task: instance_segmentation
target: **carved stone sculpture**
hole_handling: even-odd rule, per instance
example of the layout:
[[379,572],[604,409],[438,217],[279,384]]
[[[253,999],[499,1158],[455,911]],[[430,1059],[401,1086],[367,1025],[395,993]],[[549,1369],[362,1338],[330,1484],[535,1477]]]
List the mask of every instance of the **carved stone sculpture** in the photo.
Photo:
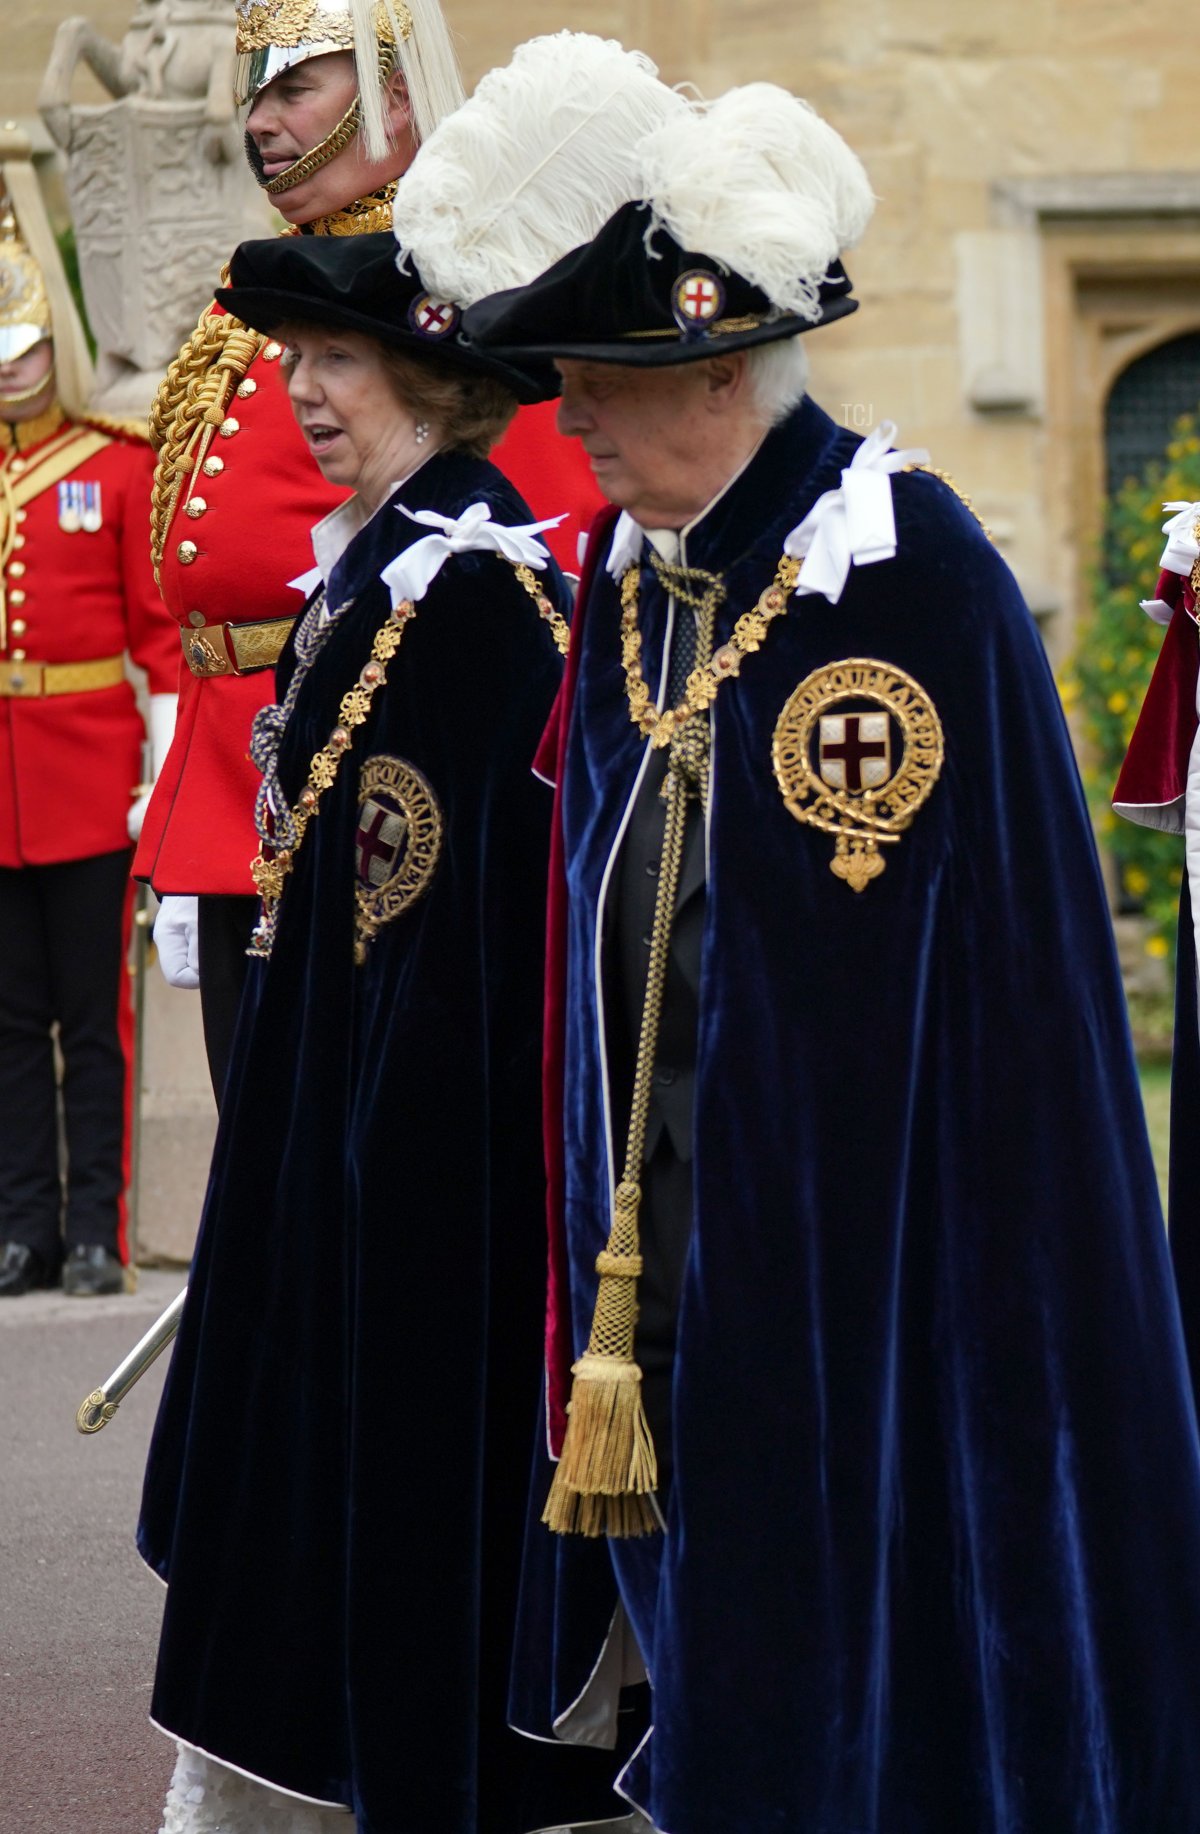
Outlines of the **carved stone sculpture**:
[[[39,111],[65,159],[68,201],[75,226],[85,304],[97,345],[97,407],[111,413],[144,415],[167,365],[190,334],[235,243],[247,236],[270,233],[266,210],[244,160],[233,108],[234,0],[136,0],[131,25],[119,45],[108,41],[84,18],[68,18],[59,27],[39,98]],[[83,61],[114,99],[98,106],[71,103],[72,78]]]

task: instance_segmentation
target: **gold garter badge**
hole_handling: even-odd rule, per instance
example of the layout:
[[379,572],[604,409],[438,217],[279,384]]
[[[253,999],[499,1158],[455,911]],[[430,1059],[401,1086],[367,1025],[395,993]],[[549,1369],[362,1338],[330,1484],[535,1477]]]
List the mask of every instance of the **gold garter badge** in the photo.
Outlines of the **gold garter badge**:
[[420,899],[429,887],[442,849],[443,814],[431,786],[417,769],[403,759],[379,754],[363,762],[359,779],[359,811],[355,839],[356,897],[356,964],[364,964],[368,947],[384,924],[398,917]]
[[797,686],[781,712],[773,738],[773,764],[786,808],[796,819],[836,837],[831,871],[859,893],[886,868],[880,846],[896,843],[934,787],[944,760],[943,730],[935,708],[920,685],[906,672],[877,659],[849,658],[814,671]]

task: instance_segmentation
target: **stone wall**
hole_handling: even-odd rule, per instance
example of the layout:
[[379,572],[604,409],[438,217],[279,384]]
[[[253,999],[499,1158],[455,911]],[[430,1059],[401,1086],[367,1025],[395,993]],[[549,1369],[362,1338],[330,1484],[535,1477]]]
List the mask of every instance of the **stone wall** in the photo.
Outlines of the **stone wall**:
[[[671,80],[693,79],[705,91],[765,75],[806,95],[861,151],[881,200],[875,221],[850,265],[863,308],[856,317],[813,338],[814,392],[831,411],[863,427],[891,417],[905,442],[923,444],[973,498],[1017,572],[1059,658],[1084,607],[1082,578],[1099,508],[1103,400],[1116,372],[1137,353],[1174,332],[1200,326],[1200,138],[1188,128],[1200,54],[1162,0],[1134,7],[1105,0],[1002,0],[971,16],[951,0],[861,0],[852,8],[827,0],[799,8],[782,0],[578,0],[569,11],[547,0],[523,0],[502,9],[482,0],[446,0],[471,82],[527,35],[570,25],[616,36],[651,52]],[[26,122],[57,23],[73,0],[8,0],[0,109]],[[125,30],[130,0],[94,0],[88,15],[112,37]],[[90,76],[80,73],[78,99],[98,99]]]

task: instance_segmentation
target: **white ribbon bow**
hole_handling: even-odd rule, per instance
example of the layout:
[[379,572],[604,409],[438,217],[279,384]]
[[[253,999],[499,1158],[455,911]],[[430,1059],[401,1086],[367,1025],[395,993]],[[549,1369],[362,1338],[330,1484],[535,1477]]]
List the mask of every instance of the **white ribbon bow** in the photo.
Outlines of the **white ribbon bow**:
[[1169,513],[1169,518],[1161,527],[1168,540],[1159,562],[1160,569],[1187,576],[1200,554],[1200,548],[1194,532],[1197,523],[1200,519],[1200,502],[1168,501],[1163,504],[1164,511]]
[[797,594],[822,594],[833,604],[839,601],[852,564],[865,565],[892,558],[896,551],[896,532],[890,475],[909,465],[928,463],[929,453],[923,449],[891,450],[897,426],[884,420],[860,445],[849,466],[841,471],[841,487],[824,493],[784,541],[785,553],[803,561],[795,589]]
[[439,531],[416,541],[388,564],[380,576],[391,592],[393,608],[405,600],[416,602],[422,598],[448,558],[453,555],[481,551],[496,552],[515,565],[525,565],[539,571],[545,569],[549,557],[545,546],[533,537],[545,530],[557,527],[565,519],[564,515],[527,525],[508,527],[493,522],[487,505],[478,502],[467,508],[457,520],[429,510],[411,512],[402,505],[395,506],[411,520]]

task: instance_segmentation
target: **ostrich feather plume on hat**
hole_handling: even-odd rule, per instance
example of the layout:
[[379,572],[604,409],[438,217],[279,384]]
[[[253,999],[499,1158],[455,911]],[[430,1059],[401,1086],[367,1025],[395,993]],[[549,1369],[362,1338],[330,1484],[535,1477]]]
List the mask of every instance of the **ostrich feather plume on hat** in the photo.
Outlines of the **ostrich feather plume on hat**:
[[687,119],[688,103],[658,78],[656,66],[644,55],[593,35],[566,31],[530,40],[517,49],[509,65],[483,77],[472,99],[440,125],[400,182],[394,206],[394,229],[402,250],[413,255],[429,287],[467,306],[490,294],[527,283],[570,250],[590,241],[618,207],[642,194],[642,172],[636,148],[652,130]]
[[863,166],[840,135],[807,104],[776,85],[751,82],[709,102],[697,102],[644,137],[635,151],[641,170],[639,197],[651,205],[653,226],[663,225],[682,248],[701,252],[758,287],[776,308],[815,322],[821,315],[820,284],[841,251],[856,244],[870,220],[876,202]]

